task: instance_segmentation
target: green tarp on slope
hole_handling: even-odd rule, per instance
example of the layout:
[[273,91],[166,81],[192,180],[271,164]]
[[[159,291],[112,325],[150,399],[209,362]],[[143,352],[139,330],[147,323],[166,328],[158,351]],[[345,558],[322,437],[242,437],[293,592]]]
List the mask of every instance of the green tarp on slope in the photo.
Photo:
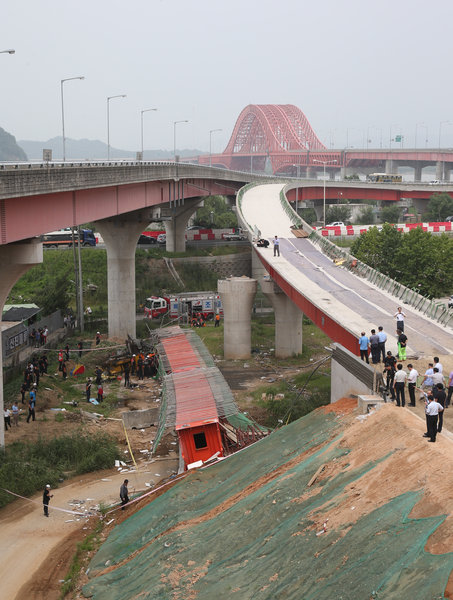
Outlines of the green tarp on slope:
[[[345,487],[374,467],[376,463],[369,463],[360,469],[345,471],[316,485],[318,494],[307,494],[307,483],[321,465],[348,452],[329,443],[340,431],[336,414],[317,411],[280,430],[255,445],[212,467],[192,474],[114,530],[90,564],[91,582],[84,587],[83,593],[98,600],[128,600],[133,598],[160,600],[209,600],[227,598],[249,599],[340,600],[368,600],[372,598],[407,600],[441,599],[453,564],[453,555],[432,556],[423,551],[427,539],[444,518],[408,519],[407,515],[419,498],[418,493],[406,493],[357,521],[352,527],[317,536],[308,515],[314,509],[326,504],[334,506]],[[100,570],[125,560],[123,564],[104,575],[95,576]],[[308,450],[304,460],[298,461],[296,456]]]

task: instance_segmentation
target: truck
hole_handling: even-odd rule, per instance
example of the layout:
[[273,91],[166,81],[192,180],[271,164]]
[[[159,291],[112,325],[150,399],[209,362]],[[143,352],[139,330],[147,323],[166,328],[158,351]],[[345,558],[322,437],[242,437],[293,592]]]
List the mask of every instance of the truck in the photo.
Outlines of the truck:
[[[50,232],[41,236],[44,248],[57,248],[63,246],[72,246],[73,240],[71,227],[57,231]],[[82,229],[80,231],[80,241],[82,246],[86,247],[88,246],[95,247],[97,242],[95,235],[91,229]],[[75,241],[77,245],[77,230],[75,233]]]
[[223,315],[223,310],[220,297],[217,292],[206,291],[177,294],[167,297],[152,296],[146,299],[144,309],[144,313],[147,318],[158,318],[164,315],[168,315],[172,319],[182,318],[184,320],[188,321],[195,315],[201,315],[204,320],[213,320],[216,314]]

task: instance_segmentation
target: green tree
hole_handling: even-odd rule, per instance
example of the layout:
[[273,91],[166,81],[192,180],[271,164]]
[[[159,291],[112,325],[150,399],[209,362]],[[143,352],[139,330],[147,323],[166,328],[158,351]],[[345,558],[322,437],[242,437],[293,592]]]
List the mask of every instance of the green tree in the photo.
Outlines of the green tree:
[[327,208],[326,213],[326,223],[338,221],[346,222],[350,220],[351,210],[347,206],[341,205],[332,205]]
[[453,216],[453,198],[447,193],[436,193],[431,196],[426,209],[425,218],[430,221],[443,221],[449,216]]
[[50,314],[59,309],[63,310],[67,308],[70,300],[69,293],[69,289],[72,284],[67,274],[61,274],[55,277],[48,277],[45,281],[45,285],[36,292],[35,297],[35,302],[42,310],[44,315]]
[[227,204],[223,196],[209,196],[204,201],[204,206],[198,209],[194,221],[196,225],[207,228],[224,228],[237,227],[238,224],[236,215],[233,211]]
[[361,210],[361,211],[357,219],[357,223],[360,224],[370,224],[374,223],[374,212],[372,207],[370,206],[364,206]]
[[313,208],[301,208],[303,209],[299,209],[299,213],[302,218],[303,219],[310,225],[316,221],[317,221],[317,217],[316,212]]
[[380,218],[381,222],[388,223],[398,223],[401,211],[400,207],[396,205],[387,205],[381,208],[380,214]]

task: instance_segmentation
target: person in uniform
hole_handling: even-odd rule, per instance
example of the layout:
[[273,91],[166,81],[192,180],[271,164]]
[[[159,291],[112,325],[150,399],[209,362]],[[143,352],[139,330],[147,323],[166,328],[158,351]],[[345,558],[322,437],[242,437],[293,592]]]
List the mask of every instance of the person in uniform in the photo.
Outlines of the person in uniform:
[[51,487],[48,483],[44,489],[43,496],[43,500],[44,516],[49,517],[48,507],[50,500],[50,499],[54,496],[50,494],[50,487]]

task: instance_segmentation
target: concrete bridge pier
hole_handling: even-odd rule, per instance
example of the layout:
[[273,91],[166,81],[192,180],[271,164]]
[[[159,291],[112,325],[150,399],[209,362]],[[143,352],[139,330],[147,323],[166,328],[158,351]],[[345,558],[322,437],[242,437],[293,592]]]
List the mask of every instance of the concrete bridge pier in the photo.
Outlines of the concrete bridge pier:
[[138,240],[141,233],[152,220],[151,207],[96,222],[96,226],[105,242],[107,254],[108,302],[108,327],[109,337],[115,337],[126,339],[128,334],[132,337],[136,337],[136,312],[135,253]]
[[[26,243],[17,243],[0,246],[0,314],[2,314],[7,297],[17,280],[30,268],[42,262],[43,258],[43,248],[42,244],[33,239]],[[2,413],[4,408],[3,391],[3,370],[1,366],[3,364],[2,355],[4,345],[0,344],[0,409]],[[0,420],[0,447],[4,447],[5,442],[4,435],[4,420]]]
[[274,309],[275,319],[275,356],[278,358],[285,358],[294,356],[302,353],[302,344],[303,340],[302,323],[303,313],[281,289],[273,280],[261,280],[260,284],[263,294],[267,296],[271,302]]
[[218,291],[221,297],[224,314],[224,357],[227,359],[245,359],[251,357],[251,313],[253,304],[257,289],[257,280],[246,277],[234,277],[227,279],[218,281]]
[[397,174],[398,172],[398,166],[396,161],[390,159],[385,161],[385,173],[388,174]]
[[415,163],[414,168],[414,181],[417,182],[421,182],[422,176],[423,165],[421,164]]
[[437,161],[436,164],[436,172],[435,179],[441,181],[443,178],[443,162],[441,161]]
[[185,234],[188,222],[191,217],[196,210],[203,205],[203,198],[194,198],[196,199],[185,200],[184,203],[178,206],[171,206],[170,209],[165,211],[163,214],[171,216],[171,220],[165,222],[166,236],[166,250],[169,252],[184,252],[186,248],[186,243]]

